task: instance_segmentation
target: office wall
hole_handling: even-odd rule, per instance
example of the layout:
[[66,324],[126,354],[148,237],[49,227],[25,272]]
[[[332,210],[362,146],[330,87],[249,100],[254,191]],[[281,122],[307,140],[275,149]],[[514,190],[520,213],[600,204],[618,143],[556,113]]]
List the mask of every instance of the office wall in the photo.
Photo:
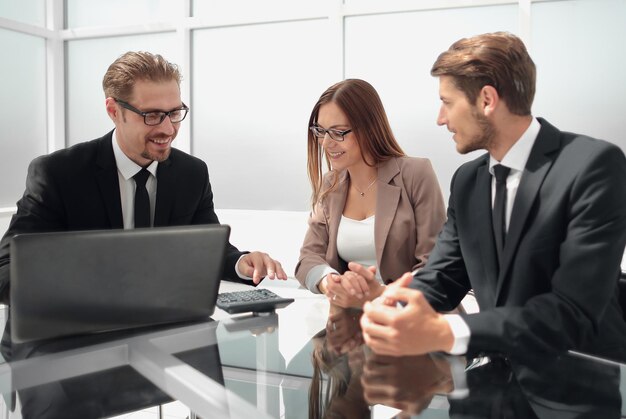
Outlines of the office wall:
[[[323,90],[338,79],[325,63],[324,46],[330,43],[328,19],[314,19],[298,22],[286,22],[197,30],[193,36],[192,99],[194,108],[192,126],[193,152],[207,162],[211,176],[216,205],[220,207],[233,208],[285,210],[301,210],[306,208],[310,196],[306,171],[306,140],[308,120],[311,108]],[[318,53],[322,62],[313,64]]]
[[[34,157],[63,146],[98,137],[113,128],[104,111],[100,80],[109,63],[126,50],[144,49],[160,53],[181,65],[185,78],[182,88],[183,99],[193,109],[177,140],[178,146],[208,162],[218,208],[307,210],[309,189],[306,173],[306,125],[311,107],[327,85],[346,77],[361,77],[371,82],[380,93],[399,141],[408,154],[428,157],[432,160],[445,196],[451,176],[459,164],[477,155],[459,156],[448,132],[435,124],[438,107],[437,80],[429,77],[429,68],[439,53],[460,37],[488,31],[507,30],[523,36],[538,67],[538,89],[533,111],[565,130],[578,131],[613,141],[626,151],[626,124],[622,115],[626,106],[626,51],[621,43],[626,37],[626,0],[532,1],[468,1],[348,0],[255,1],[247,0],[174,1],[156,0],[100,2],[93,0],[47,0],[48,11],[30,4],[21,9],[8,0],[0,0],[0,47],[7,52],[0,68],[0,111],[3,133],[0,137],[0,212],[9,213],[23,190],[27,163]],[[62,66],[65,96],[63,113],[50,104],[49,72],[59,68],[50,65],[49,44],[60,37],[64,44]],[[50,8],[65,6],[66,23],[57,29],[50,22]],[[50,120],[63,124],[63,139],[50,130]]]
[[626,108],[626,48],[623,43],[626,38],[626,0],[607,0],[603,1],[575,1],[539,3],[533,6],[531,49],[538,68],[537,85],[537,94],[533,110],[538,115],[543,115],[556,125],[568,131],[581,132],[614,142],[626,151],[626,121],[624,117]]
[[41,94],[45,89],[45,41],[40,38],[7,30],[0,28],[0,47],[3,57],[12,57],[9,59],[3,58],[0,65],[0,128],[0,198],[0,208],[13,205],[22,194],[28,164],[36,156],[47,152],[46,132],[46,115],[45,98]]

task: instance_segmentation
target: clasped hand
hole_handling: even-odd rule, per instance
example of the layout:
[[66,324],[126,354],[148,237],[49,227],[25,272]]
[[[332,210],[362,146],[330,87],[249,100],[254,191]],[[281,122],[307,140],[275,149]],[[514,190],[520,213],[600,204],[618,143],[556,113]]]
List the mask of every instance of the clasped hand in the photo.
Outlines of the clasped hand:
[[351,307],[361,308],[366,301],[369,301],[377,297],[382,293],[384,286],[378,282],[375,276],[376,270],[375,266],[365,268],[355,262],[350,262],[348,266],[350,270],[341,275],[334,273],[328,274],[320,283],[320,289],[330,300],[333,305],[346,308]]
[[[444,317],[433,309],[422,292],[408,287],[413,277],[411,273],[407,273],[386,288],[381,297],[374,301],[365,303],[363,309],[364,313],[361,319],[361,324],[364,341],[373,351],[379,354],[396,356],[425,354],[430,352],[451,350],[454,342],[454,336],[448,323]],[[397,305],[399,301],[403,306]]]

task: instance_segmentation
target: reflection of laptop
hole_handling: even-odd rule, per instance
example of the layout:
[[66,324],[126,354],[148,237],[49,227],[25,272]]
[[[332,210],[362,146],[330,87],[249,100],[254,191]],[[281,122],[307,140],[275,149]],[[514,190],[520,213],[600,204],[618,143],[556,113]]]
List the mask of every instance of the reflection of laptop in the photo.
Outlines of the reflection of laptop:
[[[53,378],[51,383],[34,374],[27,368],[18,368],[13,371],[13,380],[25,386],[16,389],[19,394],[23,413],[30,417],[67,417],[94,418],[109,417],[171,402],[172,398],[129,365],[125,364],[110,368],[111,359],[117,359],[110,352],[116,352],[120,344],[136,341],[153,342],[151,336],[159,335],[167,339],[169,335],[169,326],[157,326],[149,333],[144,333],[147,328],[77,336],[58,340],[42,342],[30,342],[22,345],[29,358],[34,358],[50,353],[58,353],[58,358],[48,365],[47,378]],[[215,332],[217,323],[213,322],[214,326],[210,327],[211,323],[203,323],[202,333],[187,342],[182,342],[182,352],[174,352],[174,357],[197,370],[218,384],[224,387],[224,379]],[[93,362],[78,366],[69,374],[75,374],[70,378],[64,378],[68,372],[66,368],[59,368],[67,358],[63,358],[63,351],[78,349]],[[102,363],[102,370],[94,372],[94,364],[101,360],[107,360]],[[166,357],[168,352],[156,342],[155,345]]]
[[98,332],[156,324],[203,319],[213,314],[221,276],[226,245],[230,230],[226,225],[187,227],[163,227],[146,229],[69,232],[26,234],[15,236],[11,243],[11,283],[10,287],[12,336],[14,343],[83,333]]

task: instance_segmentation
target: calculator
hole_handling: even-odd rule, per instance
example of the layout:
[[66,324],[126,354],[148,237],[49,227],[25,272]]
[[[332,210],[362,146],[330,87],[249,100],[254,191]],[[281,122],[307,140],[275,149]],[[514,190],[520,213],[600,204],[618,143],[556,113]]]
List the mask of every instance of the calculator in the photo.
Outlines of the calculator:
[[256,313],[263,312],[272,312],[276,309],[285,307],[295,300],[292,298],[284,298],[267,289],[256,288],[252,290],[219,293],[216,305],[221,309],[231,314],[247,312],[252,312]]

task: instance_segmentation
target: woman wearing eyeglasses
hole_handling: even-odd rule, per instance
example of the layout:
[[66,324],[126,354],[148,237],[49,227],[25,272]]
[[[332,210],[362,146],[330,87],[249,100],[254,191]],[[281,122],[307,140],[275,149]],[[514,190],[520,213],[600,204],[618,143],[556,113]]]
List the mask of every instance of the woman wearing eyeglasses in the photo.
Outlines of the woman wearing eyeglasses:
[[[407,157],[395,139],[378,94],[370,84],[362,80],[348,79],[331,86],[321,96],[313,108],[309,121],[308,144],[308,173],[312,187],[312,212],[295,274],[300,283],[315,293],[325,293],[337,306],[359,306],[381,294],[384,284],[424,265],[445,220],[445,209],[441,192],[435,173],[428,159]],[[376,271],[377,282],[369,281],[348,269],[347,262],[356,262]],[[323,159],[330,170],[323,174]]]

